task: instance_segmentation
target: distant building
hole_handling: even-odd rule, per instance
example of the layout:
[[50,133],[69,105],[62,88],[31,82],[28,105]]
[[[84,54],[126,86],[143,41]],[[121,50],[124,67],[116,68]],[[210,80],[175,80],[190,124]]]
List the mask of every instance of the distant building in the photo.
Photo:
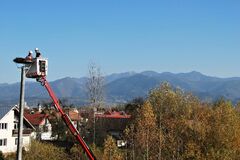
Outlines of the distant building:
[[126,127],[127,124],[131,117],[132,116],[127,114],[123,111],[118,111],[120,112],[114,111],[106,111],[108,112],[101,113],[97,113],[95,114],[96,122],[96,126],[100,126],[100,128],[105,130],[105,132],[112,136],[117,142],[117,146],[120,147],[125,147],[126,145],[126,141],[123,140],[123,132]]
[[[19,111],[17,107],[15,106],[13,107],[0,107],[0,151],[1,151],[5,154],[9,153],[16,152],[17,148],[18,136],[18,127]],[[23,132],[23,146],[27,151],[31,142],[31,137],[35,135],[32,134],[34,134],[33,132],[35,129],[33,125],[24,117]]]
[[[68,115],[71,120],[72,124],[73,122],[74,127],[78,129],[80,123],[83,119],[80,114],[78,110],[74,108],[69,108],[71,109],[64,109],[64,112]],[[61,114],[58,112],[57,113],[56,111],[55,116],[59,118],[61,117]]]
[[36,129],[36,136],[35,138],[39,140],[53,140],[56,138],[52,137],[52,127],[50,122],[49,121],[49,116],[46,114],[41,113],[37,112],[36,113],[32,112],[30,113],[24,113],[24,115],[28,120]]
[[109,111],[102,113],[98,114],[98,113],[95,114],[96,118],[100,118],[111,119],[127,119],[131,118],[131,115],[127,115],[124,111],[118,111],[120,112],[114,111]]
[[66,112],[69,116],[73,124],[77,129],[80,122],[82,119],[78,111],[79,110],[73,109],[75,110],[70,110],[67,112]]

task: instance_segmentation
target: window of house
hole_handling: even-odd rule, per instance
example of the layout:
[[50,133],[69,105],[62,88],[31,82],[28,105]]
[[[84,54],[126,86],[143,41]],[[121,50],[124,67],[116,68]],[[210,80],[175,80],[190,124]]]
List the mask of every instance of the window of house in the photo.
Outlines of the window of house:
[[7,139],[3,139],[3,145],[6,146],[7,144]]
[[19,144],[18,143],[18,138],[15,138],[15,145]]
[[5,123],[0,123],[0,129],[7,129],[7,125],[9,124]]
[[0,139],[0,146],[6,146],[7,144],[7,139]]
[[14,123],[14,129],[18,129],[18,123]]

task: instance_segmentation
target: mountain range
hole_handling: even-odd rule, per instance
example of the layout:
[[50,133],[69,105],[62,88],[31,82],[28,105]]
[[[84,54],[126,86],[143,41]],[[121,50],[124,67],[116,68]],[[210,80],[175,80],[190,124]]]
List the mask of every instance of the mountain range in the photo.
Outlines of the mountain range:
[[[207,101],[213,101],[222,97],[223,97],[234,102],[234,103],[240,100],[240,77],[224,78],[213,77],[204,75],[198,72],[194,71],[187,73],[174,73],[166,72],[160,73],[152,71],[146,71],[139,73],[134,72],[118,73],[112,74],[105,77],[105,81],[104,88],[105,98],[107,103],[121,103],[129,101],[137,97],[143,97],[147,96],[148,92],[152,89],[158,86],[163,82],[168,82],[174,87],[179,87],[187,92],[191,92],[202,100]],[[88,79],[85,77],[79,78],[75,78],[67,77],[50,82],[51,86],[59,99],[66,99],[70,103],[81,105],[87,103],[87,94],[86,83]],[[26,101],[33,105],[38,103],[49,99],[48,95],[44,88],[39,83],[33,82],[26,82],[25,93]],[[3,105],[17,104],[19,97],[19,88],[20,84],[16,83],[12,84],[2,83],[0,86],[0,106]]]

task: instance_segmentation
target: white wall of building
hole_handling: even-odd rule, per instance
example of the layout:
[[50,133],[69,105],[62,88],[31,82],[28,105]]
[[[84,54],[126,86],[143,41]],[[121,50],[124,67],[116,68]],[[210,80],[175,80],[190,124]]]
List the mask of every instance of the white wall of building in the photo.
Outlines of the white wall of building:
[[[7,129],[0,129],[0,139],[7,139],[7,143],[6,146],[0,146],[0,151],[4,152],[2,153],[16,152],[17,148],[17,144],[16,141],[17,135],[15,135],[13,136],[14,125],[14,121],[16,121],[16,117],[14,115],[14,111],[12,108],[0,121],[0,123],[7,123]],[[29,135],[24,135],[23,138],[23,145],[27,150],[30,144],[31,140],[31,139]]]
[[52,128],[51,124],[47,118],[45,119],[44,120],[42,126],[43,124],[42,128],[43,127],[45,126],[47,129],[47,131],[43,131],[41,134],[41,140],[53,140],[57,138],[53,137],[52,136]]

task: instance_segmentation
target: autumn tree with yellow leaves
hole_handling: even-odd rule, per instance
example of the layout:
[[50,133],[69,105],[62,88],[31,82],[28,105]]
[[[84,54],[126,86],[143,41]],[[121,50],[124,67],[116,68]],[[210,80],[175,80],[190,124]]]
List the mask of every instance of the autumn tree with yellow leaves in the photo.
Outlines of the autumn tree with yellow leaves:
[[156,157],[156,148],[157,134],[156,117],[155,117],[151,103],[148,101],[146,101],[143,105],[137,116],[136,123],[136,134],[135,138],[137,139],[136,143],[137,142],[135,147],[138,148],[137,153],[137,157],[139,157],[139,158],[148,160],[157,158]]
[[123,156],[121,152],[119,150],[116,144],[116,141],[112,138],[114,137],[108,136],[107,137],[105,140],[104,145],[103,155],[102,159],[105,160],[123,160]]
[[154,89],[150,92],[148,97],[143,105],[137,109],[138,116],[132,121],[125,131],[126,138],[128,142],[128,158],[133,159],[156,159],[158,160],[171,159],[175,160],[182,159],[240,159],[240,118],[239,107],[235,107],[228,101],[222,99],[214,103],[206,103],[201,101],[190,93],[187,93],[178,88],[173,88],[167,83],[163,83],[161,86]]

